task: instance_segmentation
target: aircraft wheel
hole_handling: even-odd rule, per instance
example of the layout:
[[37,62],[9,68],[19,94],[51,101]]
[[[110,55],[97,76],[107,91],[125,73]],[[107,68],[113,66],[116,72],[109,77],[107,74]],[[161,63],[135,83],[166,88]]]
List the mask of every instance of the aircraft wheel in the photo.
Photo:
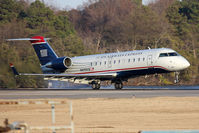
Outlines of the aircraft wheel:
[[123,87],[123,83],[121,82],[116,82],[115,85],[115,89],[118,90],[122,89]]
[[174,82],[176,85],[179,81],[179,76],[180,72],[174,72],[175,74],[175,78]]
[[95,90],[99,90],[100,88],[100,84],[98,83],[93,83],[92,85],[92,89]]

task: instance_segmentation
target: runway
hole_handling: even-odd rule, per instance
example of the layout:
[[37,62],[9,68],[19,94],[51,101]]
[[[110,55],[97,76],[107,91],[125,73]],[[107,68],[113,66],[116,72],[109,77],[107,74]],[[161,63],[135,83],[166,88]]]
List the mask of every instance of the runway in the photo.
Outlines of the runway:
[[52,89],[54,90],[45,89],[41,89],[37,90],[29,89],[18,90],[16,89],[12,90],[12,89],[7,90],[1,89],[0,92],[0,99],[47,99],[60,98],[77,99],[96,98],[132,98],[134,97],[139,98],[158,97],[199,97],[199,89],[191,89],[193,90],[187,89],[140,89],[136,89],[136,90],[127,88],[129,89],[119,90],[105,90],[107,89],[101,90],[90,90],[86,89],[74,90],[60,90]]

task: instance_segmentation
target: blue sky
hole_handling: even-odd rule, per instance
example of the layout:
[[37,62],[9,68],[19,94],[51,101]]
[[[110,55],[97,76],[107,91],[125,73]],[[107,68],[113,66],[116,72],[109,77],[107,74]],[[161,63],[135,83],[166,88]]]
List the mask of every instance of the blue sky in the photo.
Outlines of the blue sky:
[[[85,2],[89,1],[87,0],[44,0],[45,3],[49,5],[51,5],[59,9],[67,9],[76,8],[81,5]],[[143,4],[147,4],[149,2],[154,0],[143,0]]]
[[51,5],[58,8],[59,9],[67,9],[70,8],[68,9],[75,8],[76,8],[81,5],[85,2],[89,1],[87,0],[44,0],[45,3],[49,5]]

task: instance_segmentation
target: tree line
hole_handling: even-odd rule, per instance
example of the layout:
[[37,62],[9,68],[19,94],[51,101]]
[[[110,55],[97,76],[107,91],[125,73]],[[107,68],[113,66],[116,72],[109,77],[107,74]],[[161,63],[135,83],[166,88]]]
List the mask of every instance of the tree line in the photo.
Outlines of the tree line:
[[[74,56],[99,53],[114,52],[119,51],[145,49],[149,47],[152,48],[157,48],[166,47],[174,49],[187,58],[191,64],[191,67],[181,72],[181,84],[198,84],[198,77],[199,61],[198,57],[199,35],[199,2],[195,0],[158,0],[148,5],[142,5],[140,0],[90,0],[79,9],[75,9],[67,11],[63,10],[59,10],[47,6],[39,0],[30,3],[24,0],[0,0],[0,83],[0,87],[6,87],[10,88],[15,87],[43,87],[44,83],[41,77],[21,77],[16,80],[13,76],[8,64],[11,62],[18,68],[20,72],[37,73],[41,73],[39,62],[29,42],[15,42],[9,43],[4,40],[10,38],[31,37],[35,35],[40,35],[51,38],[50,43],[55,51],[60,56]],[[128,82],[129,85],[142,84],[152,85],[167,84],[172,84],[174,78],[174,74],[163,74],[158,77],[152,76],[146,79],[143,77],[137,79],[133,79]]]

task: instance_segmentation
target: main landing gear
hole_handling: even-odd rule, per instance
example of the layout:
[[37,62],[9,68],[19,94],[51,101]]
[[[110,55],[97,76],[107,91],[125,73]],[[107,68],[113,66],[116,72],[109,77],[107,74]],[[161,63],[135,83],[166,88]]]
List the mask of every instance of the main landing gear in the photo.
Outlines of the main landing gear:
[[[100,83],[100,81],[93,81],[89,84],[91,84],[93,90],[99,90],[101,86]],[[116,90],[121,90],[123,88],[123,84],[121,80],[112,82],[112,84],[113,82]]]
[[115,84],[115,89],[118,90],[122,89],[123,88],[123,84],[122,81],[116,81]]
[[95,90],[99,90],[101,86],[100,87],[100,82],[96,82],[94,81],[90,84],[92,85],[92,89]]

